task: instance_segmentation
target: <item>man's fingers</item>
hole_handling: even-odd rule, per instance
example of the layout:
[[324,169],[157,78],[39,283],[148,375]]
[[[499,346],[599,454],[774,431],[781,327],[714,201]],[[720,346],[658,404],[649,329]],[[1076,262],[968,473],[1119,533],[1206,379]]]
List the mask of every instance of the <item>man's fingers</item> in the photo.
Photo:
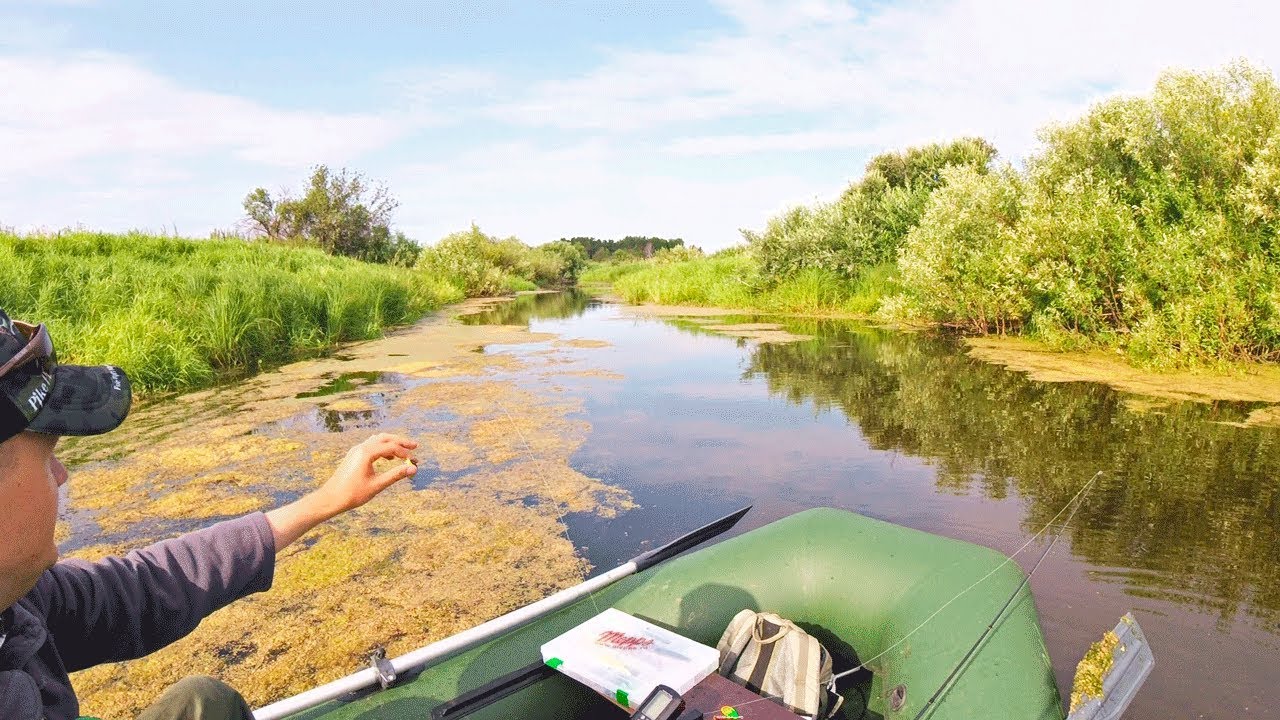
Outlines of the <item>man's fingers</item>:
[[374,462],[378,460],[410,460],[416,463],[416,459],[411,450],[398,446],[388,448],[384,448],[379,450],[373,450],[368,457],[369,462]]
[[370,437],[363,445],[370,459],[407,458],[412,457],[412,450],[418,447],[418,442],[403,436],[384,434],[378,434]]
[[374,479],[374,484],[377,492],[381,492],[391,485],[401,480],[412,476],[417,470],[416,466],[410,465],[401,465],[380,474]]
[[378,448],[399,447],[410,449],[418,448],[418,443],[410,438],[403,436],[383,433],[376,435],[370,437],[366,442],[369,446]]

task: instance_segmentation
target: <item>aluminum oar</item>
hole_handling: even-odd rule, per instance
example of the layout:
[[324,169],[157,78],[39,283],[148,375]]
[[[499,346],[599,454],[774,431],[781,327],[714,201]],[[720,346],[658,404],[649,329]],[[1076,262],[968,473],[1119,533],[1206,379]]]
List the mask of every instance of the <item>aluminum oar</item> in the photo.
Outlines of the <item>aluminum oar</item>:
[[264,707],[254,712],[254,720],[277,720],[362,690],[395,680],[395,676],[414,670],[420,670],[544,617],[622,579],[665,561],[732,528],[753,506],[748,506],[689,533],[661,547],[641,554],[619,567],[465,631],[435,642],[396,658],[381,663],[382,671],[369,668]]

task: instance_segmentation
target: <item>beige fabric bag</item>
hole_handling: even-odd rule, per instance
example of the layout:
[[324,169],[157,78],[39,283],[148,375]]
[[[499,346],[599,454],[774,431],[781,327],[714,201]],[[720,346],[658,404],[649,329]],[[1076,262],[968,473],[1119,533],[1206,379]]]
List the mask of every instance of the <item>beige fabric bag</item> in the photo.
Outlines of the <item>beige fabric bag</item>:
[[720,655],[719,673],[758,694],[778,700],[792,712],[816,720],[824,720],[836,714],[844,699],[835,693],[831,656],[821,643],[790,621],[775,614],[744,609],[732,619],[717,645]]

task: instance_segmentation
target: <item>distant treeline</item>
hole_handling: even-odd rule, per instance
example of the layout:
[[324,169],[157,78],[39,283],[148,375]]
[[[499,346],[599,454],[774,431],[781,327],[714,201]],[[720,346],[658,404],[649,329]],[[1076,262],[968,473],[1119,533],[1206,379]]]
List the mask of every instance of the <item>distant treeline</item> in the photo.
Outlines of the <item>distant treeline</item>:
[[562,238],[561,242],[567,242],[579,246],[588,258],[595,261],[634,259],[644,258],[661,250],[685,245],[683,239],[667,239],[655,237],[627,236],[620,240],[603,240],[591,237]]
[[614,283],[624,297],[651,302],[724,302],[812,312],[845,312],[856,308],[881,320],[934,323],[974,333],[1020,333],[1062,348],[1116,348],[1142,364],[1168,366],[1222,360],[1280,360],[1280,89],[1271,73],[1240,61],[1214,72],[1166,71],[1149,96],[1112,98],[1093,106],[1082,118],[1043,129],[1040,148],[1020,167],[995,162],[995,149],[985,140],[970,138],[880,155],[869,162],[863,176],[834,201],[793,209],[769,221],[763,232],[747,232],[746,251],[673,266],[648,265]]

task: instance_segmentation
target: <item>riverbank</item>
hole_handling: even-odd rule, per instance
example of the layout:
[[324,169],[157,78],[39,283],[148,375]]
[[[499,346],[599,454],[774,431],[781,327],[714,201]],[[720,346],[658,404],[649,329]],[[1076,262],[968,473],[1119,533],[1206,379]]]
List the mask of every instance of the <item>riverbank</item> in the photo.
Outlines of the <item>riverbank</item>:
[[148,398],[223,384],[287,363],[326,355],[341,343],[378,338],[385,330],[416,322],[431,311],[468,297],[502,295],[540,287],[572,285],[582,261],[577,249],[559,243],[532,249],[512,237],[501,241],[473,229],[453,234],[423,252],[413,268],[330,255],[315,247],[231,239],[194,239],[131,233],[66,232],[53,235],[17,235],[0,231],[0,266],[7,269],[8,280],[0,288],[0,306],[12,317],[48,325],[62,361],[86,365],[111,364],[124,368],[140,397]]
[[[739,314],[768,314],[799,317],[843,319],[877,322],[870,312],[858,310],[887,296],[894,280],[892,270],[884,268],[878,278],[858,284],[830,280],[826,284],[793,278],[779,282],[771,294],[753,295],[749,289],[749,264],[734,255],[662,265],[640,263],[590,268],[583,276],[598,295],[629,305],[635,313],[668,317],[702,318]],[[1219,401],[1280,404],[1280,367],[1267,363],[1227,363],[1191,370],[1143,369],[1132,364],[1122,352],[1059,350],[1030,338],[995,335],[963,338],[969,356],[1028,374],[1034,379],[1047,382],[1099,382],[1120,391],[1159,400],[1208,402]],[[1266,406],[1251,413],[1248,424],[1280,425],[1280,411]],[[705,329],[752,339],[751,327],[709,326],[703,323]],[[691,269],[692,264],[702,264],[705,269]],[[903,331],[920,331],[914,325]],[[789,303],[785,298],[801,298]]]
[[220,384],[292,361],[323,355],[342,343],[378,337],[386,329],[417,321],[432,310],[464,298],[463,289],[451,279],[409,269],[332,256],[318,249],[238,240],[202,240],[134,234],[120,235],[79,232],[47,237],[0,234],[0,265],[6,268],[7,280],[0,288],[0,304],[10,316],[48,325],[62,361],[86,365],[113,364],[124,368],[139,395],[188,390]]
[[629,303],[729,308],[762,312],[857,319],[867,319],[896,286],[896,270],[888,265],[872,269],[856,282],[845,280],[830,272],[812,269],[775,283],[766,283],[756,263],[747,255],[739,252],[727,252],[705,258],[669,263],[638,262],[621,265],[595,265],[583,272],[579,281],[597,288],[607,285],[616,296]]
[[[493,302],[468,301],[375,340],[342,345],[333,357],[294,363],[234,384],[188,394],[139,408],[120,429],[107,435],[66,440],[64,454],[72,472],[59,530],[64,555],[89,559],[112,555],[228,517],[285,503],[327,479],[348,448],[374,432],[400,432],[421,441],[418,475],[365,506],[321,527],[279,556],[273,590],[243,600],[211,616],[193,635],[145,659],[82,671],[73,677],[87,715],[133,717],[174,680],[191,673],[212,674],[236,686],[255,707],[362,668],[367,651],[382,644],[393,656],[469,627],[580,581],[590,569],[565,535],[564,517],[571,513],[608,517],[633,506],[629,495],[572,469],[568,462],[591,428],[577,417],[584,399],[566,393],[557,379],[588,370],[575,358],[592,349],[513,326],[465,325],[451,316],[491,307]],[[549,346],[532,353],[512,352],[533,342]]]
[[[1168,401],[1231,402],[1280,404],[1280,366],[1260,363],[1239,363],[1198,371],[1168,371],[1156,372],[1139,369],[1124,361],[1123,356],[1102,351],[1057,351],[1033,340],[1023,338],[990,336],[964,339],[970,356],[1028,374],[1032,379],[1044,382],[1094,382],[1104,384],[1122,392]],[[1275,407],[1264,407],[1251,412],[1244,425],[1280,425],[1280,414]]]

